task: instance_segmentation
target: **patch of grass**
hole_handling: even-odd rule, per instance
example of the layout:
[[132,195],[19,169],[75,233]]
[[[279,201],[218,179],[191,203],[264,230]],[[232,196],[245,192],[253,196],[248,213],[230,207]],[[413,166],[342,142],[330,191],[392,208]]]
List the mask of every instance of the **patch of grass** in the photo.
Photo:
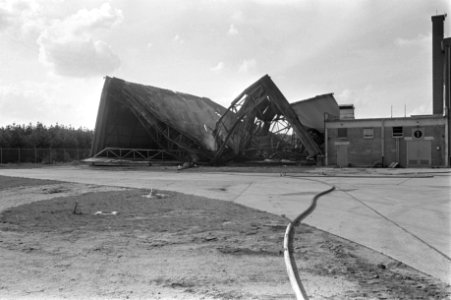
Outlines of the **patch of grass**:
[[50,180],[45,180],[26,178],[13,177],[5,176],[0,176],[0,190],[9,189],[7,188],[26,187],[44,185],[51,184],[55,184],[59,182]]
[[[0,214],[0,222],[14,225],[22,230],[33,231],[66,231],[70,229],[88,231],[127,231],[168,232],[177,233],[184,232],[192,234],[217,231],[242,232],[255,231],[263,219],[274,223],[274,217],[284,225],[286,220],[276,216],[227,201],[220,201],[172,192],[163,192],[168,196],[163,199],[142,197],[150,192],[144,190],[130,190],[121,192],[109,192],[91,193],[80,196],[67,197],[35,202],[6,210]],[[77,202],[77,213],[74,215],[74,207]],[[264,229],[268,231],[272,231],[270,227]],[[116,215],[110,214],[117,211]]]

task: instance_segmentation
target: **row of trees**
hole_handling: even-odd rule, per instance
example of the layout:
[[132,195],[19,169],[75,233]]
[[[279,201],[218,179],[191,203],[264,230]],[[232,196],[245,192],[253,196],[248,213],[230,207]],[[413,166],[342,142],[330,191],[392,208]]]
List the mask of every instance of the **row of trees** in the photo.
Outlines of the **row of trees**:
[[5,127],[0,127],[0,147],[9,148],[90,148],[94,134],[92,130],[80,128],[76,129],[70,126],[69,127],[57,124],[48,127],[39,122],[34,125],[33,124],[23,125],[12,124]]

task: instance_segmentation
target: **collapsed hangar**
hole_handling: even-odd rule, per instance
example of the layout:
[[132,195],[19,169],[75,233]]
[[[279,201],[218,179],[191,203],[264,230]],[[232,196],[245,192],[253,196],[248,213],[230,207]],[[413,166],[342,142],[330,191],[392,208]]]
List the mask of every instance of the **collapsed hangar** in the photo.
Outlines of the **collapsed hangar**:
[[[318,135],[323,121],[314,121],[311,117],[315,110],[309,107],[308,101],[300,101],[291,106],[268,75],[265,75],[238,95],[227,109],[207,98],[192,95],[146,85],[128,82],[121,79],[106,77],[101,96],[91,154],[87,162],[95,163],[119,161],[153,161],[164,160],[215,163],[224,163],[230,161],[255,161],[267,159],[278,160],[284,159],[297,161],[308,158],[314,159],[322,153],[321,146],[322,142]],[[331,93],[318,98],[327,106],[338,107]],[[303,124],[302,113],[309,124],[315,124],[308,127]],[[325,115],[321,110],[318,115]]]
[[169,90],[124,81],[120,79],[106,77],[101,96],[91,154],[93,158],[106,158],[132,160],[188,160],[192,159],[209,160],[213,158],[216,149],[213,134],[213,130],[217,120],[227,109],[209,99],[176,92]]

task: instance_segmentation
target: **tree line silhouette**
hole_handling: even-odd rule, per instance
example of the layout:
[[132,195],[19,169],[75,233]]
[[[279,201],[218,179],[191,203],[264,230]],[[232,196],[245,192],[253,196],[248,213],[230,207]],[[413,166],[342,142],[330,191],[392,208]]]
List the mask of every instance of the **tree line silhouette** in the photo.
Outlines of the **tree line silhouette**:
[[23,125],[14,124],[2,127],[0,127],[0,147],[7,148],[90,148],[92,142],[94,131],[92,130],[81,128],[76,129],[70,126],[66,126],[57,124],[48,127],[39,122],[34,125],[33,124]]

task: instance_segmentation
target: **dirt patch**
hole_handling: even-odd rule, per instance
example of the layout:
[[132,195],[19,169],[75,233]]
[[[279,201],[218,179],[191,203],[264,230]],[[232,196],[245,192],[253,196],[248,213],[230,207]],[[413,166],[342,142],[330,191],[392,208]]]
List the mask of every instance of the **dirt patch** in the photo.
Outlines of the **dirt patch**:
[[[1,192],[15,191],[8,196],[30,200],[25,204],[15,207],[4,205],[0,218],[0,296],[7,299],[81,299],[294,299],[284,266],[282,243],[287,219],[228,202],[163,191],[152,191],[165,197],[145,197],[151,193],[147,190],[102,191],[101,187],[77,185],[76,191],[82,194],[70,194],[75,188],[69,184],[49,184],[7,189]],[[447,299],[451,291],[444,284],[409,267],[369,249],[306,225],[296,228],[295,252],[302,279],[312,299]],[[2,197],[0,203],[6,203],[7,199]]]

